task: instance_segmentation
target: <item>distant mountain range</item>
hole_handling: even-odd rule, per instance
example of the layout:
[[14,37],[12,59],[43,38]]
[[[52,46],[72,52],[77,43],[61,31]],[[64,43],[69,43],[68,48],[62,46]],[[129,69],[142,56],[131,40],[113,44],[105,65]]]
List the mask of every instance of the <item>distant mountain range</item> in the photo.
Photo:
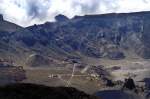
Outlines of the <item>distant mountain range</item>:
[[84,56],[98,58],[107,58],[115,60],[122,59],[130,57],[135,58],[139,58],[150,59],[150,12],[138,12],[136,13],[114,13],[98,15],[94,15],[76,16],[74,18],[70,19],[63,15],[59,15],[55,17],[56,22],[47,22],[44,24],[39,25],[35,25],[28,27],[24,28],[4,20],[3,19],[2,15],[0,15],[0,56],[3,58],[10,58],[19,63],[25,63],[27,60],[35,55],[35,57],[40,55],[40,60],[43,56],[43,59],[50,57],[56,59],[77,58],[81,56]]

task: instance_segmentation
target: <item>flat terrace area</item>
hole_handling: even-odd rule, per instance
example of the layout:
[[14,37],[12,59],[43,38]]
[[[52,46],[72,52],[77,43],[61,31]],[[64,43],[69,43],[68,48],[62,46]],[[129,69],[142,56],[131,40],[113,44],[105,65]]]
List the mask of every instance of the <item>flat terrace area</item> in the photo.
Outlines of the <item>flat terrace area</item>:
[[45,68],[47,69],[42,68],[44,69],[38,68],[40,69],[26,69],[26,71],[27,79],[22,82],[29,83],[41,84],[44,85],[42,84],[49,86],[64,86],[68,87],[66,86],[74,87],[80,90],[82,90],[88,93],[92,93],[91,94],[99,90],[102,86],[102,81],[98,79],[96,79],[93,77],[92,77],[88,74],[82,74],[81,72],[77,71],[76,70],[72,76],[72,70],[67,70],[65,69],[63,70],[52,69],[48,68],[50,69]]

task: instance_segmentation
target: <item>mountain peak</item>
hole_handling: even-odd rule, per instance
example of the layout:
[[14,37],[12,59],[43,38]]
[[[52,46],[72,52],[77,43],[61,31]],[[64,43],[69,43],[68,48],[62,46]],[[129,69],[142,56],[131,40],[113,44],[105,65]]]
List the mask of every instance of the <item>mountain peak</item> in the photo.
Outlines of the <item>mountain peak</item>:
[[56,16],[55,19],[57,22],[63,22],[69,20],[69,18],[64,15],[60,14]]

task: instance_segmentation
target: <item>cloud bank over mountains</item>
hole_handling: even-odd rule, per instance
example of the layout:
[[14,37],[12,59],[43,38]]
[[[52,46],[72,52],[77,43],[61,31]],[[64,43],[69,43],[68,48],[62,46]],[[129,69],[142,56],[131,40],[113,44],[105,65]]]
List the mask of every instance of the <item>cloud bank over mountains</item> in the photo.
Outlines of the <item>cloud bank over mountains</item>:
[[71,18],[76,15],[95,14],[109,13],[116,12],[114,13],[129,12],[146,11],[150,11],[150,0],[0,0],[0,13],[3,14],[5,19],[9,21],[13,22],[22,26],[28,26],[30,25],[43,23],[47,21],[54,21],[54,17],[59,14],[63,14],[68,17]]

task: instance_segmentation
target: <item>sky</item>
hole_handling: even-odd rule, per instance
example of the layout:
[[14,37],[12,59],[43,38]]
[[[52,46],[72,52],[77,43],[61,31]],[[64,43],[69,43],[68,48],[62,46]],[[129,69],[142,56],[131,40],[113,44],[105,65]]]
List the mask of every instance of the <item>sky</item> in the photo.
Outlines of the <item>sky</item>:
[[3,14],[4,18],[4,19],[22,26],[24,27],[29,26],[35,24],[39,24],[43,23],[47,21],[55,21],[55,19],[54,17],[59,14],[62,14],[70,18],[74,17],[76,15],[96,14],[113,13],[124,13],[133,12],[146,11],[150,11],[150,0],[0,0],[0,14]]

